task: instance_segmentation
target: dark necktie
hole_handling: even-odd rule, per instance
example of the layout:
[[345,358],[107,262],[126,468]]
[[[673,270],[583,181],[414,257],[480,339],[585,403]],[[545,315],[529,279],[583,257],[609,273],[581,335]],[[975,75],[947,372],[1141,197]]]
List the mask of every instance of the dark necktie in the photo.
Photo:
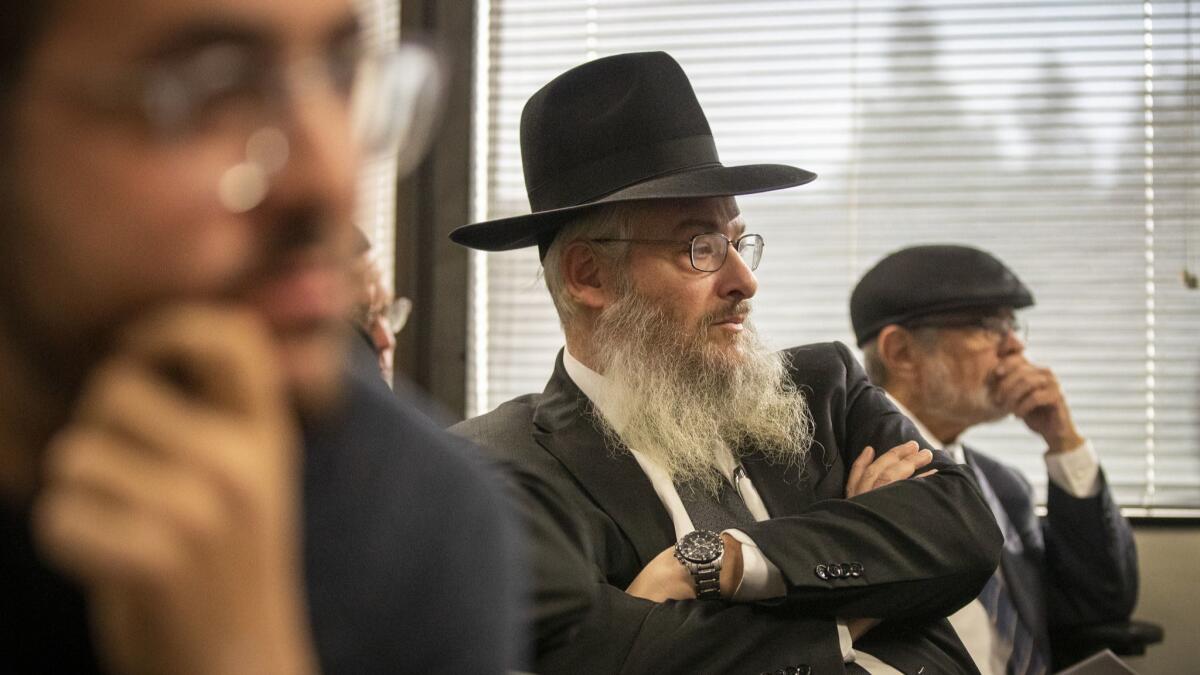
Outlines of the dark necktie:
[[[1049,670],[1036,647],[1034,637],[1020,617],[1013,602],[1001,569],[997,568],[983,589],[979,597],[1000,639],[1013,646],[1007,665],[1007,675],[1042,675]],[[1009,519],[992,487],[978,468],[972,465],[982,492],[994,514],[1006,541],[1020,540],[1015,528]]]
[[722,477],[717,494],[714,495],[696,483],[676,483],[676,489],[695,529],[703,529],[718,532],[728,529],[737,529],[753,524],[756,520],[746,507],[744,502],[730,483]]

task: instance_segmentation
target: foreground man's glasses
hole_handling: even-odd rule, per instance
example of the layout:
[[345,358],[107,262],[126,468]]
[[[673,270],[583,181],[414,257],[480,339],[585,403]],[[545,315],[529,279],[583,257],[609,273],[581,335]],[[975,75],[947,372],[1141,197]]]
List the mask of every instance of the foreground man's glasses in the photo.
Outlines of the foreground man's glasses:
[[273,63],[258,50],[239,44],[216,43],[181,56],[118,73],[92,77],[81,83],[64,83],[61,93],[103,112],[139,118],[150,140],[175,152],[207,152],[215,148],[235,148],[215,184],[221,204],[234,212],[248,211],[262,202],[270,188],[270,176],[284,167],[289,159],[289,129],[302,105],[315,105],[325,95],[327,103],[349,107],[354,135],[348,139],[365,161],[394,157],[402,174],[414,166],[429,145],[444,86],[444,75],[435,52],[420,43],[406,43],[385,52],[362,52],[357,39],[347,39],[320,54],[286,64]]
[[690,262],[693,268],[702,272],[714,272],[719,270],[725,263],[730,247],[734,247],[751,271],[757,269],[763,253],[764,241],[760,234],[746,234],[733,241],[721,233],[714,232],[695,235],[687,243],[675,240],[628,238],[600,238],[588,240],[595,243],[607,243],[622,242],[648,244],[689,246]]

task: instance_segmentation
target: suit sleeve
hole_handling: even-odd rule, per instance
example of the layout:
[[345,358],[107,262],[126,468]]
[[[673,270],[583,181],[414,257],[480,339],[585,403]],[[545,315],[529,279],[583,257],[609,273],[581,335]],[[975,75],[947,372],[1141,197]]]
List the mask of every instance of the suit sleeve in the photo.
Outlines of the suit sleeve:
[[1050,629],[1129,619],[1136,603],[1138,587],[1136,548],[1129,523],[1121,514],[1108,488],[1102,468],[1100,474],[1101,489],[1095,497],[1081,499],[1073,497],[1051,483],[1048,495],[1048,513],[1042,524],[1047,575],[1047,596]]
[[[818,500],[800,514],[760,522],[744,529],[784,575],[790,599],[801,601],[818,612],[843,618],[868,617],[887,619],[946,616],[975,598],[997,565],[1003,539],[973,477],[939,450],[930,467],[939,472],[926,478],[900,481],[851,499],[844,499],[847,468],[867,445],[883,452],[912,439],[927,445],[907,418],[893,407],[881,389],[874,387],[843,344],[822,347],[837,352],[807,359],[803,353],[794,353],[798,381],[823,385],[809,388],[817,438],[812,451],[822,454],[809,467],[817,466],[822,475],[815,477]],[[857,575],[844,573],[847,566],[859,570]]]
[[588,508],[578,498],[578,490],[541,455],[529,454],[519,461],[505,452],[514,446],[502,446],[478,437],[479,428],[487,423],[477,419],[474,429],[455,428],[496,451],[511,477],[510,487],[530,545],[528,555],[534,580],[530,606],[536,635],[537,671],[548,674],[569,673],[759,672],[808,665],[816,672],[840,672],[842,659],[835,623],[830,619],[810,616],[809,610],[788,602],[769,606],[710,601],[652,602],[631,596],[608,578],[605,568],[629,566],[621,557],[630,548],[612,540],[618,533],[579,516]]

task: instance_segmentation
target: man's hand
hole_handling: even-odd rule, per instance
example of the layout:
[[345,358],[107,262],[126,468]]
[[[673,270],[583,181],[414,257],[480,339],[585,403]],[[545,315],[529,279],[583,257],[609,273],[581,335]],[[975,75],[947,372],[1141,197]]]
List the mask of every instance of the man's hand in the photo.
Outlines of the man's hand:
[[[868,445],[852,464],[846,487],[846,498],[852,498],[896,481],[903,480],[913,477],[919,469],[929,464],[934,457],[930,450],[920,448],[917,442],[910,441],[876,457],[874,449]],[[920,478],[936,473],[936,468],[916,476]]]
[[1062,452],[1075,449],[1083,444],[1084,440],[1074,425],[1068,406],[1057,379],[1050,369],[1036,366],[1025,359],[1022,354],[1014,354],[1005,358],[995,370],[992,385],[992,398],[1003,409],[1010,412],[1020,419],[1033,431],[1043,437],[1051,453]]
[[46,484],[36,506],[34,525],[40,547],[49,560],[80,581],[87,592],[93,629],[102,656],[115,673],[304,673],[315,669],[303,597],[299,541],[299,447],[295,423],[266,329],[251,314],[225,309],[193,307],[171,310],[132,328],[115,355],[95,370],[82,395],[73,420],[48,448]]
[[[638,575],[626,590],[627,594],[656,602],[696,599],[695,583],[687,567],[674,557],[675,548],[672,546],[657,555]],[[740,542],[729,535],[722,532],[721,536],[724,546],[724,556],[719,578],[722,599],[730,599],[740,583],[743,572],[743,566]]]

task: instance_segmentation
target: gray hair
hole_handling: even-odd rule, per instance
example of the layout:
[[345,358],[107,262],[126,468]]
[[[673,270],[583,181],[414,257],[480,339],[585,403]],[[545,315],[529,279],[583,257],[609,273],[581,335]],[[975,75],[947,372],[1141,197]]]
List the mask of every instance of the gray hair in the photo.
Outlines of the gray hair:
[[[632,233],[632,215],[634,207],[627,203],[614,203],[587,210],[562,228],[549,248],[542,262],[542,271],[544,279],[564,329],[574,320],[579,311],[578,305],[566,285],[562,269],[562,257],[565,250],[574,242],[603,238],[629,238]],[[628,243],[593,247],[596,254],[619,268],[624,261],[628,251]]]
[[[889,373],[886,365],[879,351],[878,339],[874,338],[862,347],[864,368],[869,379],[874,385],[886,388],[889,380]],[[917,345],[927,352],[931,352],[938,344],[940,337],[939,328],[926,326],[913,329],[906,329],[912,334]]]

